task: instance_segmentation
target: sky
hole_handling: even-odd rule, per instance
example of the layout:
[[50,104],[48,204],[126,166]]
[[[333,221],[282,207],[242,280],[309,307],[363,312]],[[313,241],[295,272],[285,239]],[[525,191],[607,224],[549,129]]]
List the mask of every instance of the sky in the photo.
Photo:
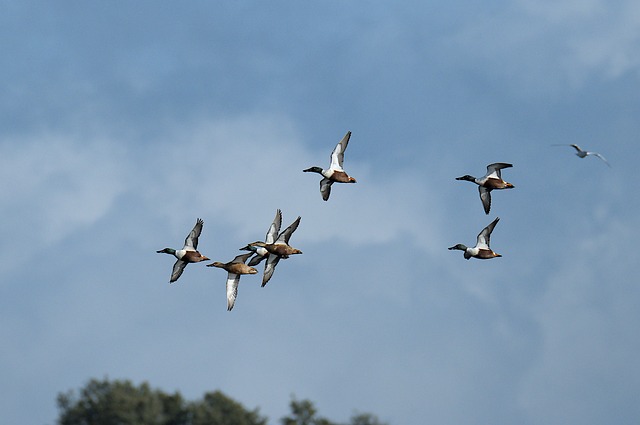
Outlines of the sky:
[[[195,399],[216,388],[278,424],[293,397],[312,400],[322,416],[344,422],[355,412],[371,412],[390,424],[637,424],[640,418],[637,395],[640,390],[640,290],[635,253],[640,234],[640,200],[636,183],[640,144],[640,4],[630,0],[556,0],[409,2],[358,1],[108,2],[0,1],[0,214],[0,271],[0,410],[8,424],[54,424],[57,417],[56,394],[84,386],[90,378],[127,379]],[[268,286],[260,288],[261,274],[242,277],[234,310],[226,311],[225,271],[192,263],[176,283],[168,284],[174,258],[155,252],[165,247],[179,248],[198,218],[205,220],[198,250],[213,260],[229,262],[247,242],[263,239],[277,208],[283,211],[283,227],[303,217],[289,243],[304,253],[280,262]],[[321,200],[318,175],[301,171],[311,166],[328,167],[330,152],[347,131],[353,131],[343,166],[358,184],[334,186],[328,203]],[[493,192],[492,211],[485,216],[475,184],[454,179],[465,174],[481,176],[493,161],[514,164],[501,175],[516,188]],[[473,245],[478,232],[499,216],[490,245],[502,258],[469,261],[447,248],[458,243]],[[578,158],[569,143],[604,154],[612,167],[594,157]]]

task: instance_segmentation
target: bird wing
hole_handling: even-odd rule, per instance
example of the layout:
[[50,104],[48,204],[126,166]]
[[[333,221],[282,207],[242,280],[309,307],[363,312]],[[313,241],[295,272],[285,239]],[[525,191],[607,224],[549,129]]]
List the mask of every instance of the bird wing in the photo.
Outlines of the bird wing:
[[226,285],[227,301],[227,307],[228,311],[232,310],[236,300],[237,296],[238,286],[240,278],[240,275],[232,273],[228,273]]
[[584,153],[585,151],[580,148],[577,144],[570,144],[569,146],[573,147],[578,153]]
[[269,254],[265,267],[263,276],[262,285],[260,286],[264,287],[271,278],[280,259],[277,255]]
[[491,190],[483,186],[478,186],[481,202],[482,200],[483,207],[486,214],[489,214],[491,205],[491,196],[490,194]]
[[182,260],[177,260],[174,265],[173,267],[172,274],[170,279],[170,283],[174,282],[180,277],[184,270],[187,264],[188,263]]
[[329,198],[331,190],[331,186],[334,182],[326,178],[323,178],[320,182],[320,190],[324,201],[327,201]]
[[331,162],[330,169],[339,171],[343,171],[343,166],[344,154],[345,153],[351,134],[349,130],[342,139],[336,146],[331,154]]
[[276,243],[281,242],[283,242],[287,245],[292,234],[297,228],[300,222],[301,218],[300,215],[296,220],[279,235],[277,240]]
[[494,177],[494,176],[501,179],[501,169],[506,168],[512,167],[512,164],[504,163],[492,163],[494,164],[489,164],[487,167],[487,172],[485,177]]
[[186,237],[183,249],[190,250],[197,250],[198,243],[198,239],[201,233],[204,221],[202,219],[198,218],[196,223],[190,234]]
[[238,255],[230,262],[233,263],[240,263],[244,264],[247,259],[254,254],[253,252],[249,252],[247,253]]
[[478,234],[476,248],[485,249],[489,249],[490,241],[490,236],[495,226],[499,220],[498,216],[494,221],[487,226]]
[[278,209],[275,216],[273,221],[269,228],[265,238],[265,243],[270,244],[274,243],[280,231],[282,220],[282,216],[281,211],[282,210]]
[[266,258],[267,257],[257,253],[256,254],[253,258],[252,257],[248,264],[250,266],[256,266]]
[[596,152],[587,152],[587,155],[592,155],[597,157],[604,161],[610,168],[611,166],[607,160],[600,154]]

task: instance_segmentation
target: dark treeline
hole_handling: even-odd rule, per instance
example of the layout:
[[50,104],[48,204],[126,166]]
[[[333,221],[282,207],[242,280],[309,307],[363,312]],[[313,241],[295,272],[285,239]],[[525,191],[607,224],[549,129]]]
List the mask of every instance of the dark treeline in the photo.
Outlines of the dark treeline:
[[[61,425],[268,425],[268,418],[259,414],[259,408],[249,410],[220,391],[206,392],[202,398],[194,401],[185,400],[179,392],[170,394],[150,387],[146,382],[136,386],[128,380],[91,379],[82,389],[58,394],[57,401],[59,412],[57,423]],[[290,413],[278,421],[283,425],[386,425],[374,415],[367,413],[357,414],[351,417],[349,422],[334,422],[320,416],[310,400],[297,400],[293,398],[290,403]]]

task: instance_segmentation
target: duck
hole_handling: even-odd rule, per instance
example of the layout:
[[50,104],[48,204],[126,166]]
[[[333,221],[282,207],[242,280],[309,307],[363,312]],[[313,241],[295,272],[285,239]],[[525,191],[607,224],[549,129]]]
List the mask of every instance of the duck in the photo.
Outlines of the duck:
[[513,166],[512,164],[504,163],[492,163],[487,166],[487,172],[483,177],[478,178],[468,175],[457,177],[456,180],[464,180],[476,183],[479,187],[479,192],[485,213],[488,215],[491,207],[491,197],[490,192],[495,189],[508,189],[516,187],[512,184],[501,179],[501,170],[505,168],[509,168]]
[[576,151],[576,155],[580,158],[584,158],[588,156],[594,156],[599,158],[604,162],[610,167],[611,167],[610,163],[600,154],[596,152],[587,151],[582,149],[576,144],[559,144],[557,145],[552,145],[555,146],[568,146],[573,147]]
[[217,261],[207,265],[207,267],[216,267],[224,269],[228,272],[226,284],[227,302],[227,311],[231,311],[234,307],[237,296],[238,287],[241,275],[246,274],[255,274],[259,273],[256,269],[245,264],[246,260],[254,253],[248,253],[236,256],[232,261],[225,263],[217,262]]
[[[289,240],[292,234],[298,227],[301,219],[300,215],[289,227],[275,237],[280,226],[281,216],[278,209],[274,223],[270,227],[265,242],[258,241],[251,243],[240,249],[251,251],[262,258],[252,260],[250,264],[256,265],[266,257],[268,262],[266,262],[261,286],[264,287],[271,278],[280,259],[286,259],[291,255],[302,254],[302,251],[289,245]],[[274,237],[275,241],[269,243]]]
[[475,247],[468,247],[463,244],[457,244],[447,249],[452,250],[460,250],[464,251],[464,258],[468,260],[472,257],[480,259],[489,259],[497,257],[502,257],[502,255],[495,252],[490,248],[490,236],[494,228],[500,219],[498,216],[496,219],[483,229],[478,235]]
[[348,131],[342,139],[336,146],[332,152],[330,157],[331,161],[330,167],[327,170],[320,167],[314,166],[303,170],[303,172],[314,172],[323,176],[323,178],[320,182],[320,190],[323,200],[327,201],[329,198],[331,190],[331,185],[336,182],[341,183],[356,183],[356,179],[348,175],[343,168],[344,153],[346,150],[351,135],[351,131]]
[[176,282],[182,274],[187,264],[192,263],[196,263],[204,261],[209,261],[210,259],[197,251],[198,239],[201,233],[204,222],[202,219],[198,218],[194,227],[186,238],[182,249],[178,250],[171,248],[166,248],[156,251],[158,253],[165,253],[175,256],[177,260],[174,265],[170,279],[170,283]]
[[[265,239],[265,244],[273,244],[277,239],[280,231],[282,220],[282,214],[280,209],[277,209],[276,214],[273,221],[268,230]],[[269,253],[265,247],[250,244],[240,249],[246,250],[250,250],[256,254],[253,258],[250,259],[248,265],[253,266],[257,265],[265,259],[267,258]]]

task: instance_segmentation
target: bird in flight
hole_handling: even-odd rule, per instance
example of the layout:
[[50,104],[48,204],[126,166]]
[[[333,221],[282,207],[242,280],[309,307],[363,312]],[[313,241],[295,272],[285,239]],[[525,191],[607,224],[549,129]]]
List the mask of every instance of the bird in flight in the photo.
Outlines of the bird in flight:
[[489,259],[503,256],[496,253],[490,248],[490,236],[495,226],[499,220],[497,216],[496,219],[482,230],[478,235],[475,247],[468,247],[463,244],[457,244],[447,249],[452,250],[459,250],[464,251],[464,258],[468,260],[472,257],[480,259]]
[[344,153],[347,147],[351,135],[351,131],[348,131],[342,139],[336,146],[330,155],[331,163],[329,169],[324,169],[316,166],[303,170],[305,172],[314,172],[322,175],[324,177],[320,182],[320,190],[323,200],[327,201],[329,198],[331,189],[331,185],[335,182],[344,183],[356,183],[356,179],[348,175],[343,168]]
[[178,250],[171,248],[165,248],[155,252],[169,254],[174,256],[178,259],[174,264],[170,280],[170,284],[174,282],[180,277],[188,263],[194,263],[211,260],[197,251],[198,241],[204,223],[202,219],[198,218],[194,227],[186,238],[182,249]]
[[582,149],[576,144],[558,144],[556,145],[551,145],[554,146],[569,146],[573,147],[576,151],[576,155],[580,158],[584,158],[588,156],[594,156],[599,158],[604,162],[610,167],[611,167],[610,163],[600,154],[596,152],[587,151]]
[[479,192],[485,213],[489,215],[491,204],[491,197],[490,192],[494,189],[505,189],[514,188],[514,185],[501,179],[501,169],[512,167],[512,164],[504,163],[492,163],[487,166],[487,172],[483,177],[477,178],[470,175],[466,175],[456,178],[456,180],[464,180],[473,182],[478,185]]
[[258,270],[245,264],[245,261],[254,253],[246,253],[248,254],[237,255],[232,261],[225,263],[217,262],[207,265],[207,267],[217,267],[228,271],[226,284],[227,302],[227,310],[230,311],[233,309],[237,296],[239,281],[242,274],[256,274]]

